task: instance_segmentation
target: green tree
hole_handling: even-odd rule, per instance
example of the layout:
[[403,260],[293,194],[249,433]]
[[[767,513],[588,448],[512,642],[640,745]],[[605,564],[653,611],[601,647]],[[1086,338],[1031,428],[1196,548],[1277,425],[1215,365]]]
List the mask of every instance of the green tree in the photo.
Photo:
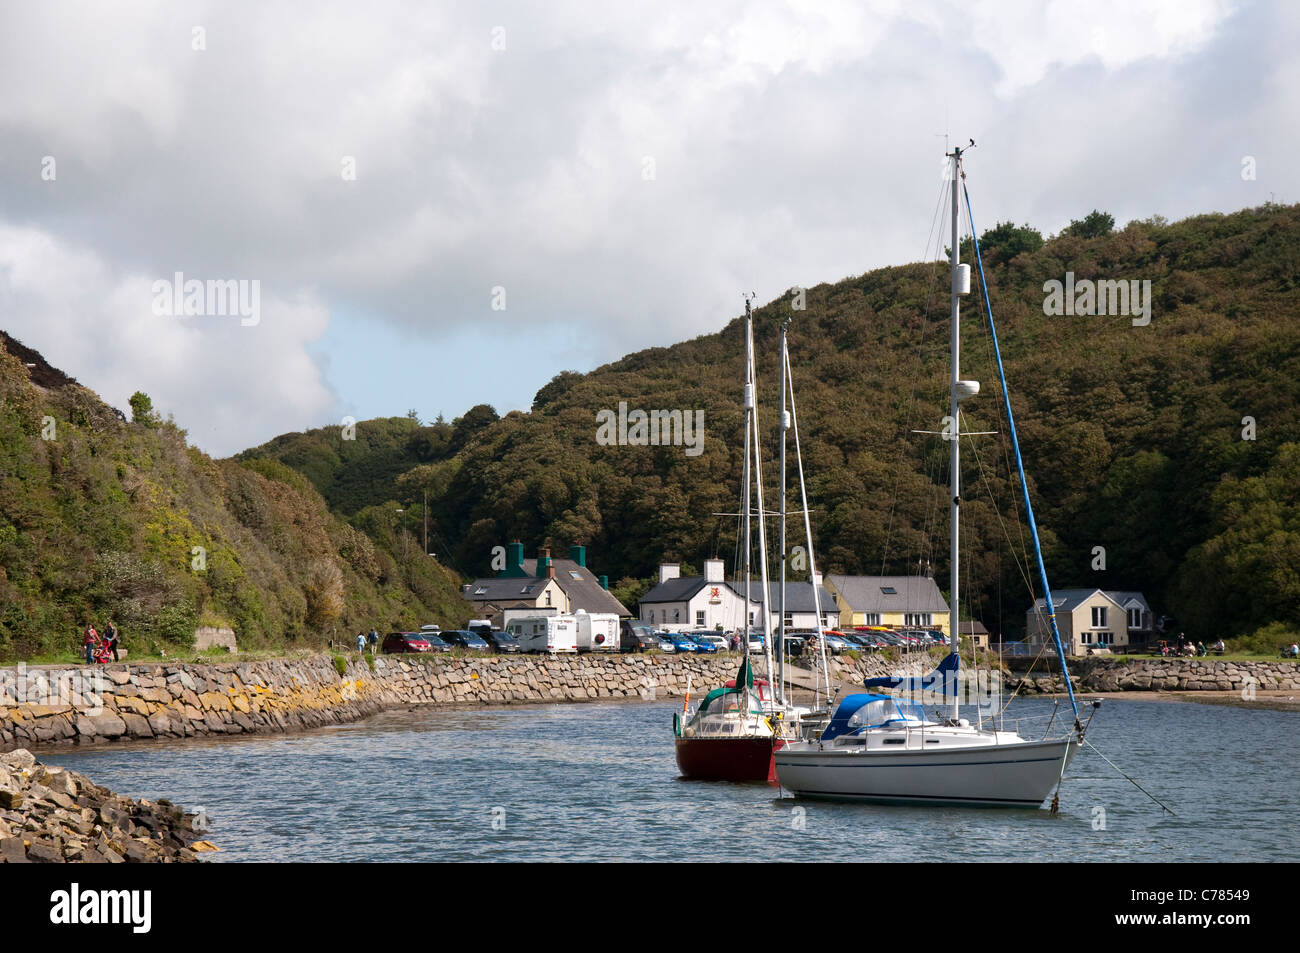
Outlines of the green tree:
[[1114,217],[1098,210],[1094,210],[1081,220],[1072,220],[1069,226],[1062,231],[1066,234],[1082,238],[1094,238],[1108,236],[1114,229]]
[[158,415],[154,412],[152,402],[148,395],[141,391],[135,391],[128,400],[131,408],[133,422],[149,427],[160,427],[161,421]]

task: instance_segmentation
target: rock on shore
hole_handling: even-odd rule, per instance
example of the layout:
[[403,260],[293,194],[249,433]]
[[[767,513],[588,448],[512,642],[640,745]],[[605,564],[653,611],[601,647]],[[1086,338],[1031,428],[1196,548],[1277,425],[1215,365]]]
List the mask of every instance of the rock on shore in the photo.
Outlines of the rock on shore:
[[117,795],[74,771],[42,764],[25,748],[0,755],[0,863],[52,863],[193,862],[198,859],[192,847],[202,835],[194,830],[194,817],[167,801],[134,800]]

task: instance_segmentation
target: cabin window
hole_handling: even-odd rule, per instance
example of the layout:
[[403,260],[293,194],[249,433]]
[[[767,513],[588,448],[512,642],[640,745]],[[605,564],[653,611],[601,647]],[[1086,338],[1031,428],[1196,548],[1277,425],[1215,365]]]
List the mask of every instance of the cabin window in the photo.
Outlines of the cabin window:
[[900,745],[904,743],[904,739],[890,738],[888,739],[884,739],[883,743],[891,745]]
[[703,627],[706,625],[705,618],[705,611],[701,610],[697,610],[696,615],[696,627]]
[[1105,628],[1107,624],[1107,608],[1103,606],[1095,606],[1091,608],[1092,618],[1092,628]]
[[1142,629],[1142,610],[1139,608],[1132,608],[1128,610],[1128,629]]

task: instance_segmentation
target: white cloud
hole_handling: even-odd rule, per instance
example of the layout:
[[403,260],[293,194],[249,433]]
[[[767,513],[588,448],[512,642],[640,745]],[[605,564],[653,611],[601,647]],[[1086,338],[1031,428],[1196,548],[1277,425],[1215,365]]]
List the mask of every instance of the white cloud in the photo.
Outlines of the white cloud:
[[148,392],[160,413],[172,413],[197,443],[221,455],[244,449],[255,434],[263,438],[317,423],[335,402],[308,350],[328,326],[328,310],[307,291],[289,297],[262,294],[260,322],[244,327],[239,316],[170,317],[153,314],[153,277],[118,273],[94,251],[73,247],[36,229],[0,225],[0,309],[5,315],[5,329],[126,413],[129,396],[137,390]]
[[[942,132],[980,142],[970,166],[981,225],[1011,218],[1052,231],[1097,206],[1120,218],[1238,208],[1286,193],[1299,94],[1289,43],[1298,17],[1285,6],[1236,6],[1220,1],[1047,3],[666,2],[647,9],[573,2],[469,8],[449,1],[358,5],[168,4],[25,6],[10,12],[0,43],[0,227],[53,245],[39,286],[0,288],[9,302],[0,320],[14,334],[49,323],[62,329],[47,357],[81,379],[110,381],[115,402],[138,387],[152,393],[206,448],[238,449],[281,429],[332,420],[331,385],[351,407],[365,380],[326,381],[309,356],[330,310],[346,309],[428,341],[483,322],[484,344],[445,355],[448,371],[421,381],[421,395],[452,415],[488,395],[467,390],[464,375],[492,371],[490,338],[526,327],[584,328],[592,350],[606,357],[711,331],[739,312],[741,290],[769,299],[784,290],[921,257],[937,190]],[[247,335],[178,326],[149,338],[121,298],[127,286],[174,273],[262,280],[268,320]],[[213,354],[229,362],[188,397],[189,365]],[[1242,154],[1257,156],[1261,179],[1245,186],[1238,174]],[[48,153],[60,162],[57,183],[40,181],[39,162]],[[540,385],[562,366],[514,368]],[[509,311],[489,310],[494,285],[509,289]],[[103,326],[114,321],[136,343],[123,348]],[[69,273],[82,274],[74,308],[65,299]],[[342,157],[356,157],[357,181],[342,180]],[[191,50],[193,26],[206,29],[206,51]],[[505,51],[491,49],[496,26],[505,28]],[[654,181],[642,178],[644,156],[655,159]],[[263,397],[278,403],[260,415],[249,411]]]

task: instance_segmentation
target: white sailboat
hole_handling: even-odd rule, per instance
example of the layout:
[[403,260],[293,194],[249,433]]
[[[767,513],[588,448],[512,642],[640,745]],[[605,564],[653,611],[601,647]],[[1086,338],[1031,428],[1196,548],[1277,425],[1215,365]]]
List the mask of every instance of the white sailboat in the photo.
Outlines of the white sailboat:
[[[778,751],[774,759],[780,785],[799,796],[842,800],[1039,807],[1052,792],[1082,744],[1086,726],[1080,722],[1077,703],[1070,688],[1075,721],[1061,737],[1029,740],[1015,732],[972,724],[959,716],[959,612],[960,404],[979,393],[979,382],[960,378],[960,298],[970,292],[970,266],[959,263],[959,193],[964,149],[956,148],[948,156],[952,163],[950,447],[950,653],[928,677],[868,679],[863,687],[901,689],[913,699],[938,692],[951,703],[947,718],[931,719],[917,701],[877,692],[859,693],[842,698],[827,728],[813,741],[793,743]],[[1006,410],[1047,607],[1052,605],[1009,403]],[[1048,616],[1068,688],[1068,674],[1054,614]],[[990,310],[989,319],[1000,373],[1002,367]]]

